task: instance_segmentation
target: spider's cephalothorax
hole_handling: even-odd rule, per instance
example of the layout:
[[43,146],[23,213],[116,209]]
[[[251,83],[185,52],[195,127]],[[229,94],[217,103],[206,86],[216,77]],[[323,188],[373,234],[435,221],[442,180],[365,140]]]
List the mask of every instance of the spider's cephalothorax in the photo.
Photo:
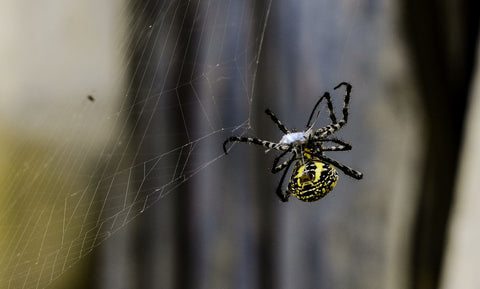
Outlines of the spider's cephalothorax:
[[[262,140],[257,138],[234,136],[228,138],[223,144],[225,154],[227,154],[226,144],[230,142],[245,142],[263,146],[269,150],[274,149],[282,152],[274,161],[271,171],[277,173],[284,170],[278,186],[276,192],[280,199],[286,202],[291,194],[304,202],[312,202],[321,199],[334,188],[338,180],[338,175],[335,166],[349,176],[359,180],[363,177],[362,173],[336,161],[324,155],[324,151],[346,151],[352,149],[351,145],[339,139],[330,137],[347,123],[350,97],[352,86],[348,83],[342,82],[333,89],[345,86],[346,90],[342,112],[344,117],[337,122],[329,92],[325,92],[322,97],[318,100],[311,113],[306,126],[306,130],[302,132],[290,132],[268,108],[265,112],[284,134],[278,143]],[[327,102],[331,123],[314,131],[312,120],[317,108],[324,99]],[[291,165],[296,161],[287,189],[283,192],[282,185]],[[279,164],[280,160],[288,153],[292,154],[289,159]],[[331,143],[336,145],[324,146],[324,143]]]

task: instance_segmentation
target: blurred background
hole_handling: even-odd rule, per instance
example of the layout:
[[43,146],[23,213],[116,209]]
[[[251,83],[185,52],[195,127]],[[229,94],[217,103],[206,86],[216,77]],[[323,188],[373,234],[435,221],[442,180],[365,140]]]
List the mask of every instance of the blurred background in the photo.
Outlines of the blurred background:
[[[4,0],[0,7],[0,288],[419,288],[480,288],[480,188],[480,168],[480,88],[478,36],[479,12],[473,1],[355,0],[254,0],[250,1],[186,0],[67,1],[43,0],[30,3]],[[289,129],[303,130],[314,104],[325,91],[331,92],[337,113],[341,112],[344,92],[332,89],[343,80],[353,85],[349,122],[337,135],[354,146],[349,152],[333,152],[327,155],[365,173],[360,182],[341,173],[336,189],[319,202],[304,203],[293,198],[283,204],[274,193],[281,176],[269,173],[276,154],[254,145],[236,144],[224,156],[221,143],[231,135],[253,136],[277,142],[283,135],[263,112],[268,106]],[[328,124],[328,109],[322,107],[317,127]]]

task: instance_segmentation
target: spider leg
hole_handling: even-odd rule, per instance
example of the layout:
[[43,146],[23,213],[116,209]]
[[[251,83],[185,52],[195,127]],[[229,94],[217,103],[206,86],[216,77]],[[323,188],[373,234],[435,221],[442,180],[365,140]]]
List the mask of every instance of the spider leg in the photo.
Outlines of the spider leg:
[[246,137],[232,136],[227,139],[223,142],[223,147],[225,154],[228,154],[226,146],[228,142],[239,142],[252,143],[258,145],[260,145],[268,149],[273,149],[281,151],[286,151],[290,149],[290,145],[280,145],[277,143],[272,142],[263,140],[256,138]]
[[351,145],[347,146],[339,145],[340,146],[323,147],[322,146],[322,151],[348,151],[352,149]]
[[340,122],[344,121],[345,124],[348,120],[348,114],[349,104],[352,87],[352,85],[346,82],[341,82],[341,83],[337,85],[334,89],[335,90],[342,86],[343,84],[346,88],[344,100],[344,103],[342,112],[343,114],[343,118]]
[[308,128],[311,126],[311,122],[315,112],[318,106],[319,106],[323,99],[325,99],[327,102],[327,106],[329,111],[329,115],[332,122],[332,124],[336,124],[337,122],[333,106],[330,95],[328,92],[325,92],[322,97],[318,100],[313,109],[307,123],[306,127]]
[[358,180],[362,179],[363,175],[362,173],[347,166],[343,164],[324,155],[314,155],[317,157],[322,161],[326,163],[328,163],[336,167],[346,174],[347,175]]
[[349,144],[339,139],[335,138],[330,138],[332,139],[325,139],[321,141],[324,142],[330,142],[338,144],[338,146],[322,147],[322,151],[347,151],[352,149],[352,146]]
[[288,172],[291,165],[294,161],[295,160],[294,155],[287,163],[284,173],[283,173],[276,191],[277,196],[279,197],[282,202],[287,202],[289,197],[290,197],[291,193],[288,192],[288,189],[284,191],[282,190],[282,186],[285,178]]
[[271,120],[276,124],[277,124],[278,128],[285,134],[289,134],[290,132],[282,122],[281,124],[281,122],[271,110],[267,108],[265,111],[265,112],[269,117],[270,115]]
[[292,151],[285,151],[277,157],[275,158],[271,171],[274,175],[282,170],[294,160],[296,156],[294,154],[289,160],[285,161],[279,165],[278,164],[278,163],[283,156]]
[[335,90],[342,86],[346,86],[346,90],[344,99],[343,110],[342,108],[343,118],[337,123],[333,123],[319,130],[314,134],[317,135],[321,138],[324,138],[334,133],[344,126],[347,123],[348,119],[348,113],[352,87],[349,83],[345,82],[342,82],[334,88]]

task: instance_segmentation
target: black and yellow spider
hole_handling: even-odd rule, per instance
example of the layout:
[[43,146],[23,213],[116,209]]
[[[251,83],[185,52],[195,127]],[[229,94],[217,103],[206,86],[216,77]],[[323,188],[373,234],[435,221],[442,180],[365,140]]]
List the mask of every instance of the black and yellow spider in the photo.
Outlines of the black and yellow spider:
[[[337,184],[338,176],[335,166],[349,176],[359,180],[363,177],[362,173],[324,155],[324,151],[347,151],[352,149],[351,145],[339,139],[330,137],[347,123],[350,97],[352,86],[348,83],[342,82],[333,89],[336,89],[344,85],[346,90],[343,107],[343,118],[337,122],[329,92],[325,92],[315,105],[306,124],[306,130],[301,132],[289,131],[268,108],[265,112],[284,134],[278,143],[262,140],[257,138],[234,136],[227,138],[223,144],[223,149],[227,155],[226,145],[230,142],[242,142],[251,143],[282,152],[274,161],[271,171],[275,174],[285,169],[275,194],[284,202],[288,201],[289,196],[293,195],[302,201],[309,202],[317,201],[329,193]],[[331,123],[314,131],[312,120],[316,110],[324,98],[327,103]],[[291,165],[296,160],[293,172],[286,190],[282,190],[282,185]],[[288,153],[294,154],[289,159],[279,164],[280,160]],[[332,143],[337,145],[331,146],[324,146],[323,143]]]

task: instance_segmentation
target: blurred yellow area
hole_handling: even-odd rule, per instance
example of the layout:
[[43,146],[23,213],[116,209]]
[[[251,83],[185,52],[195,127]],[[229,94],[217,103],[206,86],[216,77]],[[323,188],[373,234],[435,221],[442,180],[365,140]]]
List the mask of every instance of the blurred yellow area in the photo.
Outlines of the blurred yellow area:
[[[92,1],[59,1],[51,0],[22,2],[9,0],[0,2],[0,57],[2,61],[0,70],[0,288],[36,288],[63,274],[66,268],[77,261],[88,262],[88,258],[80,258],[81,249],[69,253],[72,242],[87,231],[85,219],[95,217],[86,213],[92,201],[84,196],[94,191],[86,185],[93,175],[92,171],[102,149],[109,144],[109,138],[113,133],[118,110],[117,104],[123,77],[122,63],[123,53],[118,41],[124,30],[118,19],[122,19],[122,1],[104,2]],[[64,282],[57,282],[55,288],[81,288],[78,278],[82,278],[85,266],[78,266],[76,270],[70,270],[61,277]]]

